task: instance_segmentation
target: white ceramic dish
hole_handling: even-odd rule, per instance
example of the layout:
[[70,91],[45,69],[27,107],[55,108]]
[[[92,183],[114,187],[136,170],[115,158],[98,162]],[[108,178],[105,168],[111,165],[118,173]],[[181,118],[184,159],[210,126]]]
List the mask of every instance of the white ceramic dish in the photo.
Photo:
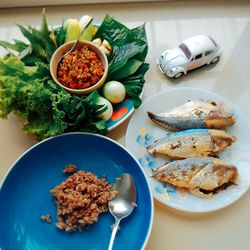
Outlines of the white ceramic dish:
[[[144,103],[139,110],[135,113],[130,122],[127,130],[126,139],[126,146],[130,151],[137,158],[147,174],[154,197],[161,202],[166,205],[179,210],[190,212],[205,212],[217,210],[226,207],[239,199],[248,189],[250,185],[250,169],[249,165],[250,159],[250,126],[246,117],[228,100],[214,93],[200,89],[188,87],[178,87],[159,93]],[[217,194],[211,199],[199,198],[185,191],[174,188],[174,187],[157,181],[151,177],[152,173],[151,168],[156,168],[164,164],[169,159],[163,156],[154,156],[147,154],[146,147],[152,143],[156,139],[161,137],[169,131],[154,124],[147,116],[147,111],[156,112],[162,112],[183,104],[191,99],[199,99],[205,101],[213,100],[217,102],[222,103],[236,115],[237,119],[236,123],[226,130],[230,133],[237,137],[237,141],[229,148],[220,154],[221,159],[236,165],[238,169],[240,177],[238,181],[238,185],[231,186]]]

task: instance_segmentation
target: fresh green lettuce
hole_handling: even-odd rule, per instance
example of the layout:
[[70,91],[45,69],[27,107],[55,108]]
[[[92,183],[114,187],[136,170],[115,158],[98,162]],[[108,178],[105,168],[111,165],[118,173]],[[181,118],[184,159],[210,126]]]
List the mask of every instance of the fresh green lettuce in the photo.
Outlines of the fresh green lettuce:
[[98,117],[99,109],[103,107],[96,104],[99,95],[96,91],[87,96],[80,97],[72,95],[57,86],[50,77],[50,73],[47,64],[40,62],[36,63],[36,66],[27,66],[20,60],[17,57],[11,56],[4,59],[0,59],[0,117],[7,118],[8,114],[13,112],[23,120],[24,124],[23,129],[28,134],[35,134],[39,140],[65,132],[76,131],[85,131],[104,134],[107,132],[106,122]]

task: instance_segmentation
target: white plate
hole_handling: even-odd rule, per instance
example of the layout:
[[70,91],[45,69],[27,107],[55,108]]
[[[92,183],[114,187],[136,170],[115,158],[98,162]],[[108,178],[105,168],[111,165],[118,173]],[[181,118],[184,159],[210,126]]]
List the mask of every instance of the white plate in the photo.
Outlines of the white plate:
[[[127,130],[126,139],[126,146],[137,158],[144,169],[149,180],[154,197],[161,202],[166,205],[183,211],[192,212],[205,212],[217,210],[225,207],[231,204],[240,198],[248,189],[250,185],[250,168],[249,164],[250,160],[250,127],[247,118],[231,103],[226,99],[214,93],[200,89],[188,87],[177,87],[160,93],[153,97],[143,104],[139,110],[135,113],[130,122]],[[199,99],[203,101],[208,101],[213,100],[222,103],[236,115],[237,119],[236,123],[226,130],[232,135],[237,136],[237,141],[229,148],[220,154],[220,159],[224,160],[237,166],[239,173],[238,185],[233,185],[222,191],[210,199],[199,198],[187,192],[166,184],[157,181],[151,177],[153,167],[157,168],[167,162],[168,158],[159,155],[155,156],[147,154],[146,147],[152,143],[156,139],[167,133],[166,129],[159,127],[150,120],[147,115],[147,111],[156,112],[162,112],[183,104],[191,99]]]

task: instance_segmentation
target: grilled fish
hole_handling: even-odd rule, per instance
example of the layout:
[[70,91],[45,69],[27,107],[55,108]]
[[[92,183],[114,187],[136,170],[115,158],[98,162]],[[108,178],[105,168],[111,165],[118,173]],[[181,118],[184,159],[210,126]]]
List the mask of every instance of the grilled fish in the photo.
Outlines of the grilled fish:
[[166,164],[159,168],[153,170],[153,175],[157,180],[171,184],[177,187],[185,188],[193,194],[200,197],[206,198],[210,198],[216,193],[232,184],[235,184],[238,174],[237,168],[233,165],[218,159],[210,157],[204,158],[191,158],[183,160],[176,160]]
[[149,118],[154,122],[167,129],[174,131],[184,130],[188,129],[197,128],[208,128],[221,129],[229,126],[233,124],[236,119],[234,115],[224,110],[223,107],[217,105],[215,102],[207,103],[197,100],[193,100],[188,102],[181,106],[175,108],[169,111],[162,113],[156,114],[149,112],[148,113]]
[[155,141],[153,145],[149,146],[147,149],[150,154],[157,153],[163,154],[177,159],[195,157],[201,157],[214,156],[218,153],[222,151],[233,143],[236,139],[235,137],[230,135],[223,130],[207,129],[192,129],[179,132],[175,132],[168,134],[164,137]]

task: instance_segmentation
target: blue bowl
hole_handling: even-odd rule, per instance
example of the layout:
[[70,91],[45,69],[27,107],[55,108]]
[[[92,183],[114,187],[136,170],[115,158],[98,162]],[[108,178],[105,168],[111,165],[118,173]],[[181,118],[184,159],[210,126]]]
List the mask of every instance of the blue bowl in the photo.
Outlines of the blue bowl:
[[[97,223],[87,227],[81,232],[67,233],[56,228],[56,207],[49,191],[66,179],[66,176],[62,174],[65,164],[72,163],[80,169],[93,172],[99,177],[106,175],[108,182],[114,183],[116,178],[126,171],[133,176],[136,185],[137,193],[137,206],[130,216],[121,221],[120,225],[121,229],[116,237],[114,245],[114,249],[120,250],[127,249],[134,250],[143,249],[146,245],[152,227],[153,213],[153,201],[149,186],[145,176],[139,164],[133,156],[123,147],[112,140],[102,136],[83,133],[69,133],[45,140],[35,145],[28,150],[15,162],[4,180],[0,189],[0,215],[1,219],[0,228],[0,249],[5,250],[58,250],[107,249],[111,234],[111,226],[115,220],[109,212],[101,214]],[[53,217],[51,224],[41,222],[40,217],[45,214],[49,214]]]

